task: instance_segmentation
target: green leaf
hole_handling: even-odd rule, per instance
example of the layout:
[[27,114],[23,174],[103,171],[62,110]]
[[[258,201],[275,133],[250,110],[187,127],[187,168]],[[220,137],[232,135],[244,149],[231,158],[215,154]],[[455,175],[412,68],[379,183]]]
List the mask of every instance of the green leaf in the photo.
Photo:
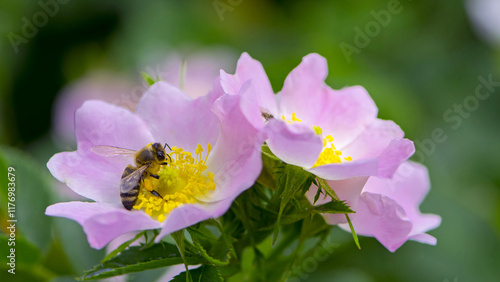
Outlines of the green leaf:
[[[142,248],[138,246],[131,247],[125,250],[113,258],[97,265],[92,269],[85,272],[84,276],[77,278],[80,280],[87,280],[100,279],[135,272],[158,268],[173,265],[182,264],[183,260],[177,246],[163,242],[153,246],[150,248],[141,251]],[[185,256],[185,260],[188,265],[194,265],[204,263],[203,259],[199,257],[186,254]]]
[[313,204],[315,204],[319,198],[321,196],[322,192],[321,188],[318,187],[317,192],[314,198]]
[[225,261],[220,260],[215,258],[208,254],[208,253],[203,247],[201,244],[195,241],[194,244],[198,251],[198,254],[202,256],[204,258],[210,263],[215,265],[224,266],[229,264],[229,258]]
[[213,235],[208,229],[200,228],[191,228],[193,227],[187,229],[193,241],[193,245],[194,249],[192,251],[206,259],[206,260],[212,264],[219,265],[228,265],[230,257],[229,253],[230,251],[230,247],[225,240],[222,235],[218,238]]
[[355,231],[348,215],[346,213],[346,218],[348,222],[349,226],[353,236],[354,242],[355,240],[356,246],[359,248],[357,249],[361,249],[357,235]]
[[333,189],[329,186],[326,180],[319,178],[317,178],[318,187],[319,189],[323,189],[331,198],[335,200],[339,200],[338,196],[336,194]]
[[[193,281],[205,282],[224,281],[217,268],[217,267],[209,265],[203,265],[189,272],[192,274]],[[186,272],[182,272],[171,280],[169,281],[174,282],[182,282],[186,281]]]
[[125,250],[130,244],[134,242],[145,234],[148,231],[145,231],[138,233],[135,237],[123,243],[118,247],[114,250],[109,253],[101,262],[105,262],[119,254],[121,252]]
[[214,219],[216,226],[221,233],[221,237],[222,237],[229,248],[235,259],[237,259],[237,254],[235,250],[231,240],[230,235],[228,235],[222,224],[221,220],[219,219]]
[[281,200],[280,207],[278,215],[277,220],[273,234],[273,238],[272,243],[274,244],[278,236],[280,224],[281,217],[286,206],[290,200],[294,197],[295,193],[307,186],[311,186],[313,178],[310,173],[299,167],[285,163],[284,167],[281,167],[278,172],[277,186],[277,193],[282,191],[280,196]]
[[318,213],[330,213],[334,214],[345,213],[354,213],[347,204],[343,201],[342,201],[333,200],[329,202],[321,205],[315,206],[313,206],[313,212]]

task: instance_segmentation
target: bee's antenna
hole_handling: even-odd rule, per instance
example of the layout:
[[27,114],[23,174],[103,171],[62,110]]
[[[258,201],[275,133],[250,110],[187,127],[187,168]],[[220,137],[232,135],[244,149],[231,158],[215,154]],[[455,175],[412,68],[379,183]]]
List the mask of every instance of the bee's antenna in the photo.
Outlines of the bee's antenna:
[[172,151],[171,147],[167,144],[169,143],[165,143],[164,148],[164,150],[167,146],[171,152]]
[[[171,152],[172,151],[171,147],[167,144],[169,143],[165,143],[164,148],[164,150],[167,146]],[[171,163],[172,161],[172,160],[171,156],[167,153],[166,154],[170,160]]]

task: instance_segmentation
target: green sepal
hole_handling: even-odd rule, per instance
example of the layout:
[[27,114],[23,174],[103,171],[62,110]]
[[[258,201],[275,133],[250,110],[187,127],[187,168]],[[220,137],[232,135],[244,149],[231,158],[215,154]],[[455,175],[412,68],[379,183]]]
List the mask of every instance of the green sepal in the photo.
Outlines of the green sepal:
[[147,84],[149,86],[151,86],[159,80],[157,78],[155,81],[155,79],[151,77],[151,75],[146,72],[141,72],[141,75],[144,80]]
[[345,213],[343,214],[350,213],[355,213],[350,208],[345,202],[345,201],[332,200],[332,201],[317,206],[313,206],[312,208],[312,212],[315,213],[327,213],[336,214]]
[[347,213],[346,215],[345,215],[349,225],[352,235],[356,245],[359,248],[357,249],[361,249],[361,247],[356,233],[349,217]]
[[331,198],[335,200],[339,200],[338,196],[336,194],[333,189],[329,186],[326,180],[321,178],[317,178],[316,181],[317,179],[318,188],[324,190]]
[[288,203],[295,195],[298,191],[306,189],[310,187],[312,183],[313,179],[311,174],[300,167],[288,164],[282,164],[276,172],[277,176],[277,186],[276,193],[279,193],[281,199],[279,211],[276,223],[273,234],[272,244],[275,243],[278,236],[280,224],[281,217],[285,208]]

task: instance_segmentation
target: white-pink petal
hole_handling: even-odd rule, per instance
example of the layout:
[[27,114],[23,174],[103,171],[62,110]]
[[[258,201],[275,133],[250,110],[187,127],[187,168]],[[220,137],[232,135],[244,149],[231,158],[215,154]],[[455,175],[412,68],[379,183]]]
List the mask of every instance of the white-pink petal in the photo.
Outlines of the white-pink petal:
[[268,137],[266,142],[272,152],[283,161],[287,163],[303,167],[312,167],[317,160],[323,148],[323,141],[320,135],[316,134],[311,128],[306,125],[299,123],[288,124],[287,122],[279,119],[271,119],[267,125],[265,131]]
[[204,146],[208,143],[215,144],[219,131],[219,126],[217,118],[210,110],[210,106],[222,93],[219,88],[206,95],[195,99],[190,98],[177,88],[167,83],[160,81],[151,86],[143,96],[137,107],[136,112],[145,122],[156,140],[160,142],[165,142],[172,146],[182,147],[185,151],[194,152],[198,144]]
[[128,211],[120,206],[101,203],[75,202],[67,202],[63,203],[57,203],[46,208],[46,215],[53,216],[64,217],[78,222],[82,227],[87,236],[90,246],[96,249],[100,249],[104,247],[112,240],[119,236],[132,231],[154,229],[158,228],[162,225],[157,221],[153,219],[142,211]]

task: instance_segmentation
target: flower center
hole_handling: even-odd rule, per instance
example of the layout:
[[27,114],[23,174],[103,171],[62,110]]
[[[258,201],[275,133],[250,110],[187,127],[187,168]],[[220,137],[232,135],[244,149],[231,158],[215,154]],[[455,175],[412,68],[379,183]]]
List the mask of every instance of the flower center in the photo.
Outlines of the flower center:
[[190,204],[198,202],[197,197],[202,196],[211,191],[215,190],[214,174],[206,171],[207,167],[205,164],[211,149],[211,145],[207,144],[208,151],[206,157],[202,158],[203,147],[199,144],[195,152],[196,157],[193,157],[191,153],[185,151],[181,148],[173,147],[170,153],[171,159],[167,158],[169,163],[168,165],[156,165],[149,168],[147,172],[160,176],[157,179],[149,175],[145,177],[140,190],[137,201],[133,208],[139,210],[144,210],[147,214],[161,222],[165,221],[166,215],[175,208],[184,204]]
[[[352,161],[352,157],[349,156],[342,159],[341,157],[342,153],[340,150],[337,150],[333,143],[334,139],[331,135],[326,135],[323,139],[323,149],[315,164],[314,163],[313,168],[318,166],[335,163],[342,163],[342,161]],[[298,117],[297,119],[295,112],[292,115],[292,120],[288,120],[283,114],[282,119],[289,123],[298,122],[302,122]],[[317,126],[313,126],[313,130],[314,130],[316,134],[323,136],[323,131],[321,127]]]
[[[341,151],[336,149],[333,143],[334,139],[331,134],[323,138],[323,149],[321,153],[313,167],[329,164],[336,163],[340,163],[343,161],[341,157],[342,153]],[[317,134],[322,134],[322,130],[319,126],[315,126],[314,129]],[[352,161],[352,157],[348,156],[349,157],[342,158],[346,161]]]

